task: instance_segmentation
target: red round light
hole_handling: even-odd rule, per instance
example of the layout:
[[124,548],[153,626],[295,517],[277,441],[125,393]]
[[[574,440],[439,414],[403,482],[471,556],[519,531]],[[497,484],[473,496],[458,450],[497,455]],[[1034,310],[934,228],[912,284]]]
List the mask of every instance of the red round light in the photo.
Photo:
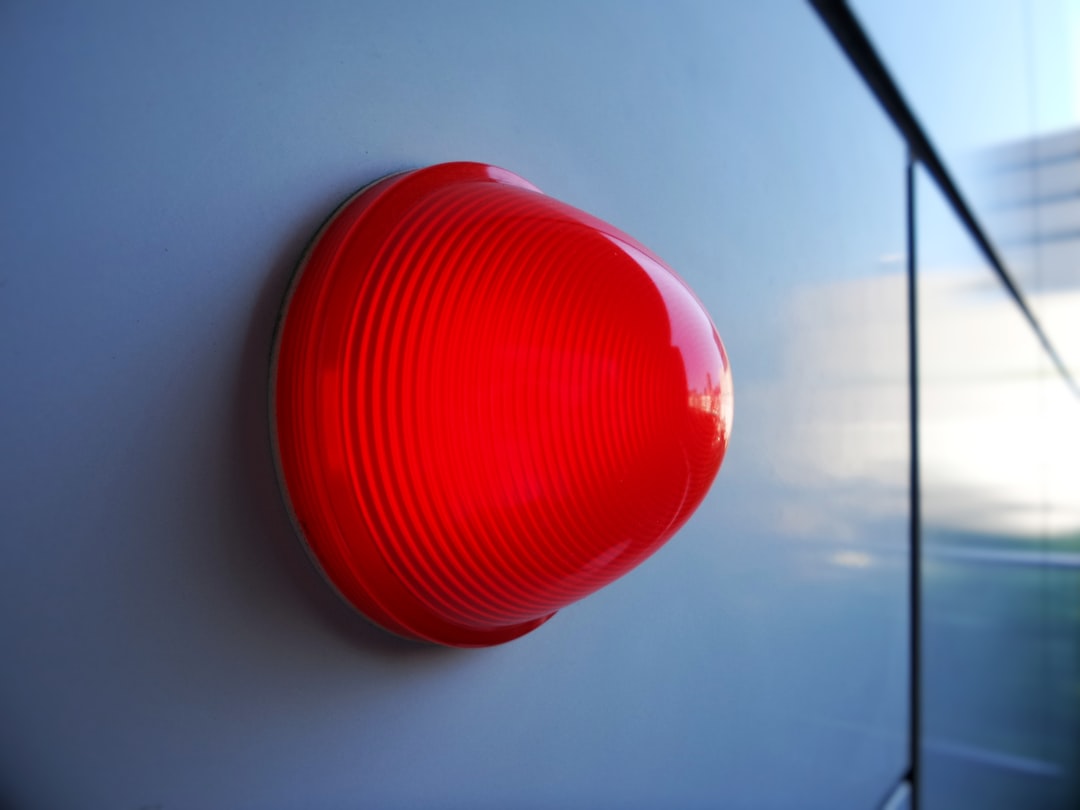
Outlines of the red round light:
[[624,574],[654,552],[685,522],[704,497],[721,464],[732,422],[731,378],[724,348],[706,312],[687,286],[644,246],[606,223],[546,196],[512,173],[480,163],[447,163],[385,178],[354,195],[325,224],[303,258],[285,303],[275,347],[272,386],[273,432],[279,476],[296,525],[323,572],[344,598],[372,620],[399,635],[455,646],[485,646],[508,641],[537,627],[557,611]]

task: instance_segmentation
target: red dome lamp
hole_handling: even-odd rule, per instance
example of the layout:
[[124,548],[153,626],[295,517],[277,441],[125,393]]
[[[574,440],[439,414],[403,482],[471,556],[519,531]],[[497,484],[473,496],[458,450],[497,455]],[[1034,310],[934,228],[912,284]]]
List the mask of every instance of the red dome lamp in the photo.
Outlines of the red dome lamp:
[[448,163],[390,176],[359,191],[339,208],[311,242],[287,295],[276,338],[271,388],[272,432],[280,482],[297,528],[322,572],[346,601],[382,627],[403,636],[451,646],[476,647],[503,643],[535,629],[556,611],[606,585],[650,556],[683,525],[703,499],[723,460],[732,421],[732,386],[726,352],[706,311],[683,281],[646,248],[614,227],[551,198],[509,171],[478,163]]

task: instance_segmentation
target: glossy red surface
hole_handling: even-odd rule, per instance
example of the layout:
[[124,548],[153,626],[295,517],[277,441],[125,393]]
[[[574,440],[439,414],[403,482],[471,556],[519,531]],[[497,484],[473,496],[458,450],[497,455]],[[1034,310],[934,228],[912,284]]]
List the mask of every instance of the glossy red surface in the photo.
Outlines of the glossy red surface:
[[276,343],[272,401],[279,474],[298,529],[327,577],[346,599],[377,623],[398,634],[453,646],[486,646],[516,638],[547,620],[554,612],[609,583],[648,557],[685,522],[704,497],[721,464],[731,426],[731,380],[724,348],[704,308],[683,282],[647,249],[610,225],[553,199],[508,171],[481,164],[452,162],[386,178],[346,201],[312,242],[290,291]]

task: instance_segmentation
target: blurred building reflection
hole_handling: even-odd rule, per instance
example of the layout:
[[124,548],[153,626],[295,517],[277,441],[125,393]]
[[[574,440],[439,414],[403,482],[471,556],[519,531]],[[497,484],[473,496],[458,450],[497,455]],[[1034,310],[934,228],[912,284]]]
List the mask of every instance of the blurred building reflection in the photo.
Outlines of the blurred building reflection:
[[1075,376],[1080,372],[1080,268],[1080,129],[1071,129],[1007,144],[987,150],[980,160],[981,191],[986,195],[985,214],[987,228],[995,234],[1006,262],[1060,354]]
[[[1080,613],[1080,402],[1053,364],[1022,313],[930,181],[921,175],[917,187],[920,478],[922,498],[922,800],[926,808],[1074,808],[1080,800]],[[1076,250],[1080,237],[1051,238],[1066,229],[1038,230],[1044,203],[1029,175],[1045,173],[1037,159],[1041,145],[1001,149],[983,176],[999,184],[997,234],[1014,234],[1004,242],[1026,298],[1047,308],[1073,306],[1080,273],[1061,252],[1054,267],[1036,253],[1043,247]]]

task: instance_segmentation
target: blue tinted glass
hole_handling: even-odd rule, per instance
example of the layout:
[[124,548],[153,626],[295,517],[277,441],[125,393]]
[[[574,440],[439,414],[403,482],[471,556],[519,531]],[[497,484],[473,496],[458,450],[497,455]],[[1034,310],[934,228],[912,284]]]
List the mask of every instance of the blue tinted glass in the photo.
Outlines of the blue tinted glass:
[[920,430],[923,563],[923,689],[922,794],[925,808],[1075,807],[1080,796],[1076,766],[1080,733],[1080,617],[1076,612],[1080,578],[1080,403],[1051,366],[1028,323],[926,177],[920,173],[917,192]]

